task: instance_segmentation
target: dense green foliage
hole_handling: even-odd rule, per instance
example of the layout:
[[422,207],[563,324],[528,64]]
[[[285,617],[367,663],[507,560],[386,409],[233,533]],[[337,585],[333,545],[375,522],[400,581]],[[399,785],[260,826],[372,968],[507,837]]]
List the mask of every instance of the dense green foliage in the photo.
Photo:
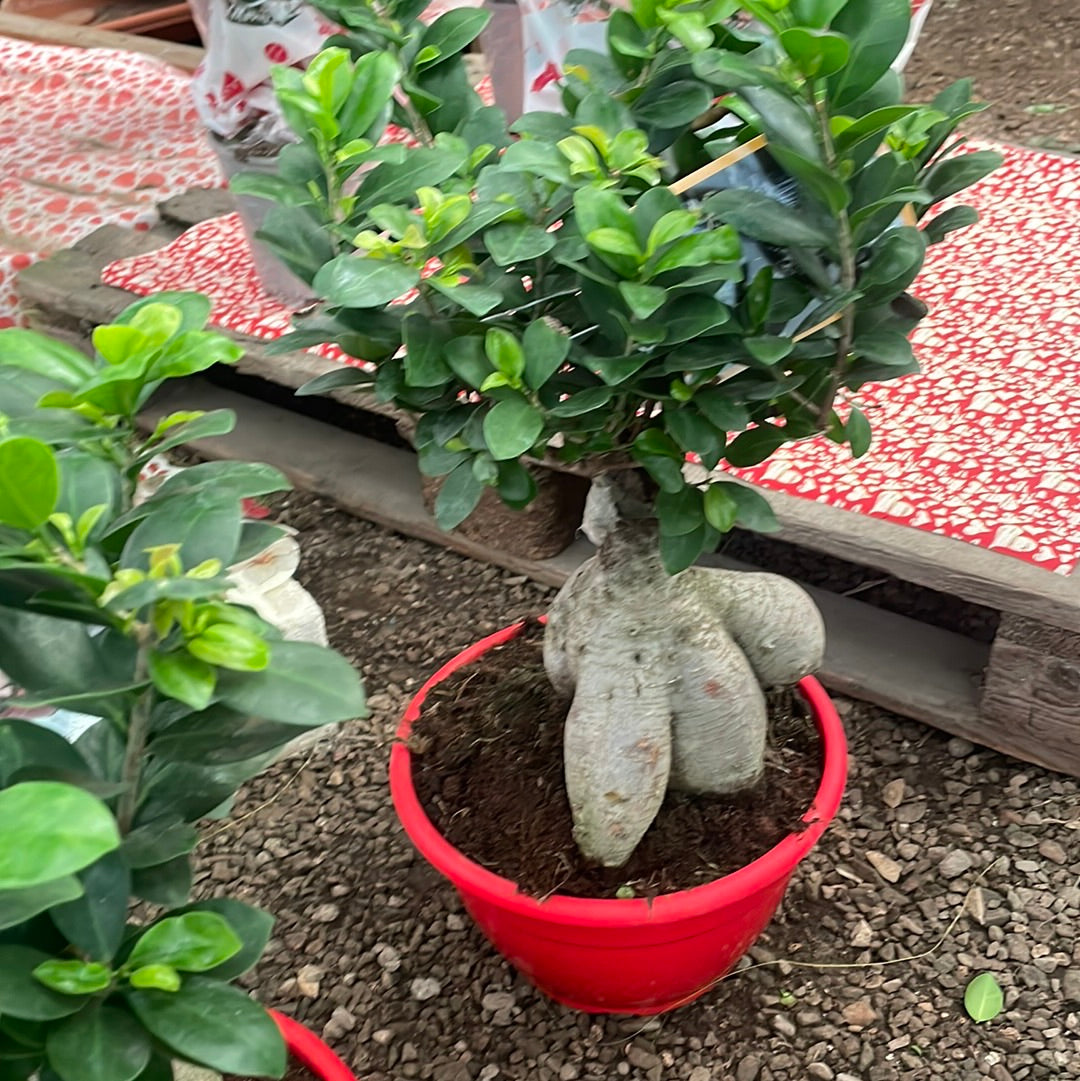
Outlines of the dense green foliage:
[[[755,465],[785,443],[821,432],[863,454],[870,441],[869,425],[852,396],[867,381],[895,378],[917,370],[907,337],[924,310],[906,295],[930,243],[976,218],[968,207],[953,208],[921,229],[897,220],[904,205],[919,215],[989,172],[999,160],[991,152],[953,154],[952,132],[973,106],[968,82],[957,83],[925,107],[901,104],[901,80],[890,68],[904,43],[910,20],[908,0],[635,0],[608,20],[607,54],[578,50],[567,56],[563,113],[527,113],[507,130],[502,112],[484,105],[468,85],[462,54],[489,17],[474,9],[453,10],[424,27],[421,1],[323,2],[321,8],[346,29],[305,71],[277,70],[278,99],[299,141],[283,150],[278,177],[241,177],[237,189],[276,200],[262,236],[326,303],[284,342],[289,347],[332,341],[373,368],[333,373],[308,389],[373,383],[376,396],[420,416],[415,435],[423,472],[445,478],[436,508],[441,525],[452,528],[474,509],[485,485],[519,508],[536,492],[522,458],[551,458],[596,472],[628,463],[644,468],[655,482],[664,561],[672,572],[690,564],[734,524],[769,529],[772,514],[757,494],[735,483],[689,484],[680,467],[688,452],[706,464]],[[763,133],[769,144],[758,158],[771,181],[676,197],[666,185]],[[378,144],[390,122],[408,129],[416,145]],[[757,20],[741,30],[730,18],[741,8]]]
[[[242,351],[225,337],[204,329],[210,303],[198,294],[164,294],[139,302],[93,334],[95,357],[25,329],[0,330],[0,667],[22,690],[21,709],[51,705],[102,718],[74,743],[26,719],[0,719],[0,1080],[23,1081],[39,1070],[40,1081],[158,1081],[172,1077],[170,1059],[179,1057],[237,1075],[282,1076],[285,1048],[267,1012],[228,982],[255,964],[269,936],[272,917],[239,901],[218,899],[189,904],[197,821],[229,802],[238,785],[263,768],[288,741],[311,727],[360,715],[365,706],[358,678],[343,657],[314,645],[288,642],[249,609],[227,602],[228,567],[263,550],[280,531],[242,518],[241,499],[287,488],[285,477],[267,466],[237,462],[206,462],[169,477],[144,503],[134,501],[138,473],[152,456],[200,436],[228,432],[235,418],[228,411],[171,414],[147,435],[138,431],[135,416],[161,381],[236,360]],[[130,922],[136,899],[167,908],[150,922]]]

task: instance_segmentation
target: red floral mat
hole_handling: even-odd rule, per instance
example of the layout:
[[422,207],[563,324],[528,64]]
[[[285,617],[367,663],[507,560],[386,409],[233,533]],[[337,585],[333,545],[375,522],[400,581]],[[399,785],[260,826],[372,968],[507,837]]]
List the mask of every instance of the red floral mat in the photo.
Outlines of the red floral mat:
[[[1080,555],[1080,244],[1080,162],[1045,153],[1005,147],[1006,165],[964,196],[981,211],[980,225],[956,234],[935,249],[915,288],[932,310],[914,337],[924,373],[861,391],[857,399],[875,427],[874,447],[858,462],[825,439],[805,441],[738,475],[766,487],[1004,552],[1062,575],[1072,572]],[[237,217],[230,216],[200,223],[161,251],[112,263],[103,274],[104,281],[142,295],[161,289],[196,288],[213,296],[217,324],[257,337],[276,338],[288,327],[289,311],[261,293]]]
[[190,100],[189,76],[151,57],[126,52],[47,46],[0,37],[0,328],[20,321],[14,278],[18,271],[45,255],[67,247],[104,223],[147,228],[157,220],[156,204],[193,186],[218,186],[222,179]]

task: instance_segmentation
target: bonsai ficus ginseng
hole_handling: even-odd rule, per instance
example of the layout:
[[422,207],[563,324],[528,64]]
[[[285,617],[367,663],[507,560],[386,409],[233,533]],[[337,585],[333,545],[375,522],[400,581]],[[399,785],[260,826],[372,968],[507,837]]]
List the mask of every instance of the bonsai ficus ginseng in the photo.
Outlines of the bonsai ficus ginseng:
[[[229,897],[190,900],[197,821],[227,806],[238,786],[264,768],[291,739],[319,725],[364,714],[359,678],[343,657],[321,646],[289,640],[230,595],[229,566],[263,552],[282,532],[266,522],[244,521],[241,500],[289,487],[279,471],[253,462],[210,462],[183,469],[138,503],[135,482],[150,459],[192,439],[231,430],[231,411],[172,413],[141,434],[135,417],[162,381],[238,360],[241,350],[221,334],[204,330],[211,303],[199,294],[164,294],[138,302],[93,335],[94,356],[26,329],[0,330],[0,669],[21,693],[0,703],[0,1077],[17,1081],[167,1081],[177,1059],[244,1076],[283,1076],[286,1046],[267,1011],[230,982],[257,962],[274,922],[269,914]],[[46,706],[100,718],[73,742],[29,718]]]
[[[512,507],[526,506],[536,491],[529,460],[577,469],[596,479],[583,526],[599,550],[568,582],[550,610],[544,654],[552,684],[574,696],[566,724],[566,777],[578,844],[588,858],[616,867],[627,859],[670,787],[718,794],[751,785],[761,776],[767,719],[762,686],[792,682],[818,666],[823,649],[821,620],[803,591],[779,577],[694,568],[730,528],[775,529],[766,500],[720,473],[698,482],[683,467],[692,454],[708,469],[756,465],[787,443],[823,434],[861,455],[871,438],[857,400],[860,387],[917,371],[908,336],[925,311],[907,292],[930,245],[977,216],[960,205],[923,222],[928,211],[996,167],[994,152],[956,153],[955,127],[974,110],[969,82],[958,82],[926,106],[903,104],[901,78],[891,70],[911,23],[908,0],[632,0],[607,21],[607,52],[571,51],[563,67],[563,112],[528,112],[510,126],[469,87],[461,54],[487,23],[484,11],[457,9],[424,26],[421,0],[320,4],[343,30],[307,69],[276,72],[277,98],[299,142],[283,151],[279,177],[243,180],[238,189],[278,201],[261,235],[325,302],[298,322],[285,348],[332,341],[368,367],[344,368],[310,384],[307,391],[369,383],[378,399],[416,415],[415,443],[422,472],[444,478],[435,508],[439,523],[450,530],[471,513],[487,486]],[[413,145],[379,144],[390,122],[408,130]],[[700,179],[719,158],[742,163]]]

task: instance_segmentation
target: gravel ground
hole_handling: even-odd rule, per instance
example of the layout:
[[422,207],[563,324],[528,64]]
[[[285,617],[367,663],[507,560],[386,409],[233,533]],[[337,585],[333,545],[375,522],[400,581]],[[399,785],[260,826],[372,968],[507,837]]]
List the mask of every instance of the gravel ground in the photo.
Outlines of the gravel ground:
[[[270,951],[249,982],[261,997],[320,1031],[363,1081],[498,1081],[573,1081],[578,1078],[639,1081],[880,1081],[937,1078],[953,1081],[1080,1078],[1080,783],[1011,760],[863,705],[841,702],[852,741],[851,778],[840,816],[794,881],[779,917],[752,951],[748,967],[687,1008],[650,1021],[575,1014],[544,999],[515,975],[473,928],[451,888],[415,854],[394,818],[385,781],[388,745],[407,696],[442,660],[483,634],[545,604],[550,592],[525,580],[351,518],[307,496],[291,495],[278,510],[301,530],[305,556],[300,575],[326,607],[332,638],[362,668],[371,694],[372,717],[348,725],[304,758],[282,762],[243,792],[234,821],[216,829],[202,849],[200,890],[231,893],[274,910],[279,920]],[[976,1025],[963,1013],[963,989],[974,973],[991,970],[1005,989],[1005,1011],[990,1024]]]

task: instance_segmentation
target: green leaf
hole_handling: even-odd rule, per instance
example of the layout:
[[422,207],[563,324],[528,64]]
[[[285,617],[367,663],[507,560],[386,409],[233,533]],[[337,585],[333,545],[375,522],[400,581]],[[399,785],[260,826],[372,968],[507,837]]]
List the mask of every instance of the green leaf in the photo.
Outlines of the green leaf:
[[848,61],[851,49],[849,41],[843,35],[821,31],[808,30],[802,27],[792,27],[779,34],[780,45],[803,74],[811,78],[829,76],[841,70]]
[[290,490],[291,485],[286,476],[279,470],[263,463],[221,460],[201,463],[183,468],[165,479],[149,502],[151,506],[167,497],[182,496],[187,497],[204,488],[212,489],[215,495],[222,496],[227,492],[238,501],[271,493]]
[[186,979],[178,992],[170,993],[148,990],[135,990],[126,994],[130,1007],[145,1028],[172,1051],[194,1062],[228,1074],[281,1078],[287,1065],[284,1043],[273,1020],[262,1006],[237,989],[205,977],[191,976]]
[[203,911],[190,911],[180,915],[168,917],[154,924],[142,934],[133,947],[127,963],[135,967],[153,964],[167,964],[181,972],[205,972],[225,962],[240,951],[242,942],[222,916],[216,913]]
[[340,109],[338,117],[344,140],[349,141],[371,135],[373,140],[382,134],[380,123],[378,132],[370,130],[386,115],[399,75],[398,63],[390,53],[378,51],[365,54],[357,60],[354,68],[353,83],[348,97]]
[[853,346],[853,352],[856,356],[865,358],[881,365],[906,369],[910,367],[914,359],[913,350],[909,339],[901,332],[884,327],[858,336]]
[[758,464],[770,456],[786,442],[787,436],[783,430],[769,423],[762,423],[756,427],[743,432],[726,447],[725,458],[735,468],[744,468]]
[[26,530],[33,530],[44,524],[55,509],[59,493],[59,474],[55,454],[49,446],[37,440],[26,437],[14,437],[0,442],[0,523]]
[[25,370],[75,389],[98,372],[92,361],[84,354],[73,347],[34,331],[20,328],[0,329],[0,366]]
[[613,228],[599,228],[586,234],[585,238],[588,245],[599,252],[621,256],[626,256],[638,261],[642,254],[633,235]]
[[758,491],[748,485],[732,482],[718,482],[719,486],[723,487],[737,506],[738,510],[735,524],[745,529],[766,533],[778,532],[781,527],[770,504]]
[[82,894],[82,886],[75,876],[65,876],[39,885],[22,889],[4,890],[0,891],[0,930],[20,924],[53,907],[73,900]]
[[449,366],[462,382],[478,390],[488,377],[495,370],[485,354],[483,338],[478,337],[464,337],[451,340],[446,347],[446,359]]
[[536,319],[526,328],[523,338],[525,357],[524,380],[532,390],[537,390],[544,386],[565,362],[570,350],[570,341],[568,336],[555,329],[542,319]]
[[833,238],[809,222],[804,215],[763,194],[747,189],[733,189],[715,193],[707,197],[704,204],[707,212],[730,224],[745,236],[780,247],[830,248],[834,242]]
[[0,945],[0,1013],[6,1017],[35,1021],[53,1020],[76,1013],[87,1002],[84,996],[73,994],[59,994],[35,978],[34,971],[43,963],[55,961],[46,953],[22,945]]
[[198,833],[193,825],[173,817],[165,817],[134,829],[125,836],[120,852],[125,864],[133,869],[155,866],[191,852],[197,843]]
[[232,980],[252,968],[262,954],[269,940],[274,922],[273,916],[263,910],[230,898],[212,898],[193,903],[171,913],[175,916],[188,912],[214,913],[223,918],[241,941],[241,949],[228,959],[207,971],[208,975],[220,980]]
[[59,471],[59,486],[55,511],[69,514],[76,523],[90,508],[101,505],[106,508],[104,512],[105,520],[100,520],[90,535],[95,536],[120,507],[122,498],[122,480],[119,471],[115,465],[89,453],[75,449],[61,451],[56,460]]
[[854,458],[862,457],[870,448],[872,434],[869,422],[863,413],[856,407],[852,406],[848,421],[845,425],[844,434]]
[[860,117],[837,134],[834,141],[837,154],[843,154],[865,139],[883,132],[896,123],[917,111],[917,106],[898,105],[880,108]]
[[187,650],[196,658],[210,665],[240,672],[256,672],[266,669],[272,658],[271,646],[257,634],[247,628],[228,623],[217,623],[209,626],[197,636],[186,643]]
[[447,476],[440,488],[435,501],[435,517],[440,528],[447,531],[453,530],[474,511],[484,491],[484,485],[475,477],[470,459],[456,466]]
[[704,520],[703,493],[695,486],[687,485],[675,492],[661,491],[655,499],[655,508],[660,527],[661,533],[673,536],[685,535],[701,527]]
[[507,378],[509,385],[519,384],[525,369],[525,354],[521,344],[512,332],[494,326],[486,332],[484,344],[487,357],[498,372]]
[[718,429],[690,403],[669,403],[664,406],[663,415],[665,427],[675,441],[684,451],[697,454],[708,459],[717,459],[722,454],[725,443],[724,431]]
[[704,512],[707,522],[721,534],[728,532],[735,524],[739,508],[731,494],[728,486],[723,484],[711,484],[704,493]]
[[497,491],[501,500],[513,509],[523,509],[536,497],[538,490],[537,483],[528,469],[517,458],[498,463]]
[[188,422],[173,427],[161,441],[153,444],[150,452],[142,455],[139,460],[147,460],[153,456],[182,445],[192,443],[198,440],[227,434],[235,428],[236,414],[230,409],[221,409],[207,412]]
[[222,703],[242,713],[286,724],[311,726],[367,716],[362,686],[358,674],[343,656],[327,648],[304,642],[280,641],[274,643],[269,665],[258,673],[222,672],[219,676],[218,695]]
[[128,537],[121,556],[121,567],[149,569],[148,550],[160,546],[179,545],[183,569],[191,569],[208,560],[217,560],[224,566],[231,565],[239,541],[242,519],[241,502],[228,490],[221,492],[204,488],[194,492],[189,498],[147,503],[150,511]]
[[[297,735],[294,723],[272,722],[217,704],[206,710],[185,715],[169,724],[163,731],[155,735],[151,744],[151,751],[162,760],[184,761],[211,766],[225,765],[277,751]],[[317,718],[312,724],[322,723]]]
[[975,224],[979,219],[978,212],[972,207],[965,205],[952,207],[935,216],[924,225],[922,230],[929,244],[941,242],[949,232]]
[[[171,908],[188,901],[192,884],[192,870],[188,856],[181,856],[150,867],[135,869],[132,874],[132,894],[149,902]],[[220,802],[220,798],[214,802],[208,810]],[[230,785],[230,791],[234,790],[237,785]]]
[[608,405],[613,393],[612,388],[605,386],[587,387],[575,393],[566,399],[549,408],[548,412],[553,416],[565,418],[576,417]]
[[674,535],[661,533],[659,544],[661,557],[665,571],[670,575],[676,574],[693,565],[705,550],[710,534],[707,524],[703,523],[688,533]]
[[867,299],[874,300],[890,299],[905,291],[918,274],[922,266],[926,250],[926,237],[915,227],[904,227],[890,230],[873,247],[870,260],[860,274],[856,284],[858,289]]
[[63,1081],[134,1081],[148,1065],[151,1055],[151,1041],[145,1030],[126,1010],[113,1006],[104,1006],[97,1009],[84,1011],[48,1032],[46,1048],[50,1066]]
[[556,243],[556,236],[542,228],[528,223],[504,222],[493,227],[484,234],[484,243],[493,260],[497,265],[506,267],[525,261],[536,259],[552,250]]
[[430,285],[438,292],[478,318],[485,316],[500,304],[504,298],[497,287],[479,284],[458,284],[452,285],[431,278]]
[[72,874],[119,846],[120,838],[111,812],[100,800],[73,786],[54,782],[25,782],[0,791],[0,889],[24,889]]
[[175,333],[202,330],[209,319],[212,306],[210,299],[204,294],[191,291],[165,291],[147,296],[131,303],[115,318],[114,323],[126,325],[142,325],[143,314],[146,309],[167,306],[179,313],[180,319],[174,324],[176,328]]
[[402,296],[420,282],[419,270],[404,264],[362,255],[346,254],[332,259],[316,273],[312,283],[315,290],[332,305],[360,308],[376,308],[381,307]]
[[678,80],[667,84],[653,84],[632,104],[632,113],[641,126],[669,130],[677,128],[689,123],[708,110],[713,96],[707,87],[696,81]]
[[373,382],[374,374],[358,367],[344,366],[318,376],[302,385],[296,392],[297,396],[305,396],[319,394],[324,394],[331,390],[348,387],[367,386]]
[[87,772],[87,761],[59,734],[36,724],[14,719],[0,720],[0,787],[10,784],[10,779],[26,767],[36,767],[49,766],[74,773]]
[[677,298],[664,315],[664,323],[667,328],[665,343],[676,344],[702,337],[730,322],[731,316],[730,309],[711,297],[695,295],[688,295]]
[[634,282],[620,282],[618,288],[621,295],[635,318],[643,320],[647,319],[666,303],[667,291],[661,287],[641,284]]
[[844,67],[831,76],[828,86],[829,98],[834,109],[854,101],[878,82],[900,54],[906,41],[911,19],[911,0],[849,0],[831,22],[831,29],[846,36],[851,45],[850,55]]
[[437,49],[441,62],[459,53],[475,40],[487,25],[491,17],[490,12],[474,8],[459,8],[448,11],[433,21],[424,31],[420,40],[420,49],[431,47]]
[[411,148],[401,165],[386,161],[365,175],[356,195],[358,210],[364,210],[379,203],[396,203],[412,200],[417,188],[423,186],[437,187],[455,173],[468,160],[468,146],[462,142],[459,148],[434,147]]
[[179,701],[196,710],[206,709],[212,698],[216,683],[216,672],[210,664],[195,657],[183,650],[170,653],[152,652],[149,656],[149,673],[155,687],[159,693]]
[[1005,158],[997,151],[987,150],[961,154],[938,162],[923,173],[920,178],[921,183],[931,195],[935,203],[940,201],[967,188],[1001,166]]
[[978,1023],[991,1021],[1001,1013],[1004,1005],[1003,991],[991,972],[982,972],[971,980],[965,989],[964,1000],[965,1009],[971,1018]]
[[79,960],[63,960],[49,959],[36,966],[33,971],[34,978],[47,987],[61,994],[73,996],[81,996],[98,992],[107,989],[112,981],[112,972],[108,965],[96,962],[87,962]]
[[125,930],[131,884],[130,873],[124,860],[119,853],[112,851],[79,873],[81,896],[52,910],[50,916],[57,929],[77,948],[90,958],[101,961],[110,961],[119,949]]
[[540,437],[544,429],[544,415],[523,397],[516,395],[496,403],[484,416],[483,431],[486,444],[492,455],[498,461],[516,458],[530,450]]
[[452,378],[452,373],[445,360],[445,352],[448,336],[441,327],[427,316],[416,313],[405,318],[402,324],[403,340],[407,351],[405,359],[405,374],[407,386],[416,387],[440,387]]
[[760,363],[769,366],[775,365],[790,355],[794,347],[794,342],[789,338],[766,335],[746,338],[742,342],[753,358]]
[[139,967],[129,975],[129,982],[132,987],[142,989],[152,989],[172,993],[178,991],[182,985],[182,980],[177,970],[168,964],[156,963]]

